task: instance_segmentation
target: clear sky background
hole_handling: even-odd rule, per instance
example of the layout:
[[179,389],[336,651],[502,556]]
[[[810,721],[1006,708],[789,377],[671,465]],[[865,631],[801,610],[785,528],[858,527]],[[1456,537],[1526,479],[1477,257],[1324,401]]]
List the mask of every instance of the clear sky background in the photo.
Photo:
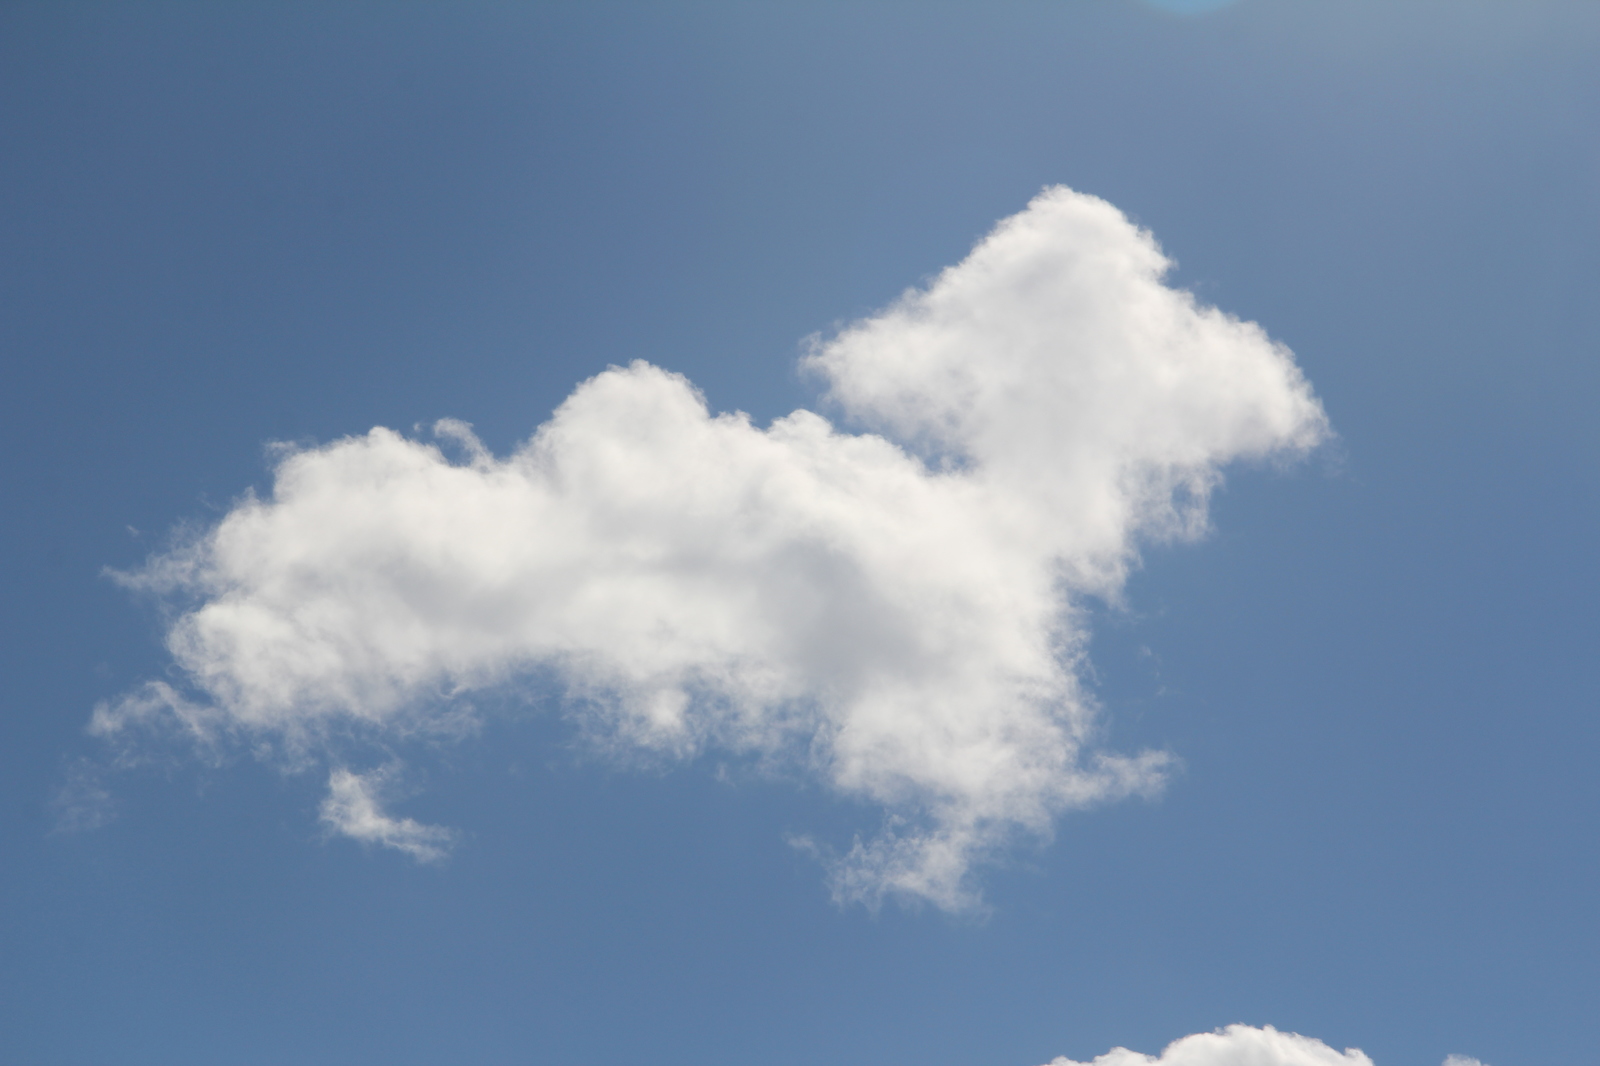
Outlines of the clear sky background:
[[[1030,1066],[1122,1045],[1153,1054],[1178,1037],[1242,1021],[1364,1049],[1379,1066],[1435,1066],[1451,1052],[1503,1066],[1592,1062],[1600,1045],[1595,523],[1600,517],[1600,4],[1247,0],[1221,6],[1061,0],[1026,4],[8,4],[0,9],[0,559],[0,1061],[36,1063],[656,1063]],[[1019,841],[977,872],[987,911],[834,903],[819,862],[786,841],[805,833],[843,846],[880,816],[801,774],[762,775],[709,750],[641,767],[596,753],[537,678],[479,695],[475,737],[409,741],[392,813],[457,832],[448,860],[431,864],[327,834],[319,820],[329,766],[148,746],[136,767],[86,731],[92,709],[155,677],[182,683],[162,642],[171,605],[108,579],[273,484],[266,447],[462,418],[501,456],[527,438],[583,379],[638,358],[687,375],[716,409],[748,411],[759,426],[800,406],[829,410],[796,366],[805,338],[870,314],[962,257],[992,226],[1056,183],[1104,198],[1149,229],[1179,264],[1171,280],[1288,344],[1321,399],[1338,439],[1286,468],[1231,467],[1200,542],[1148,547],[1120,606],[1091,601],[1088,680],[1114,751],[1165,750],[1182,762],[1163,794],[1061,815],[1051,843]]]

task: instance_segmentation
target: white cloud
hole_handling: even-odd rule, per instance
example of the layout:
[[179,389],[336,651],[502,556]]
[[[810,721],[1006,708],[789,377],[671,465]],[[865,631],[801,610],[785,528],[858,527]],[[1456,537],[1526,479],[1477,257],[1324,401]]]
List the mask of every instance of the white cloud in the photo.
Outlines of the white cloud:
[[1162,284],[1168,264],[1152,238],[1103,201],[1057,187],[999,226],[964,261],[878,315],[814,343],[806,361],[848,419],[876,432],[852,435],[803,409],[760,429],[741,413],[713,415],[688,380],[640,361],[585,381],[525,445],[503,459],[489,455],[461,422],[441,421],[434,432],[464,446],[464,462],[386,428],[281,456],[271,498],[247,497],[205,535],[122,579],[185,601],[167,643],[199,699],[149,689],[96,711],[96,728],[107,735],[165,705],[197,736],[223,732],[303,756],[351,729],[388,737],[437,726],[460,696],[534,677],[557,679],[571,714],[617,749],[681,755],[714,747],[809,771],[839,793],[883,808],[886,828],[832,861],[835,893],[871,903],[892,892],[955,909],[976,902],[972,865],[1019,835],[1044,838],[1059,812],[1160,787],[1166,754],[1113,755],[1095,748],[1096,713],[1078,678],[1084,596],[1116,597],[1143,541],[1193,537],[1206,528],[1206,501],[1227,462],[1303,452],[1326,435],[1325,417],[1289,354],[1261,331]]
[[1048,1066],[1372,1066],[1372,1059],[1357,1049],[1347,1049],[1341,1053],[1318,1040],[1276,1030],[1269,1026],[1260,1028],[1242,1025],[1232,1025],[1215,1032],[1186,1036],[1172,1043],[1158,1056],[1150,1056],[1119,1047],[1095,1058],[1087,1065],[1063,1057],[1054,1059]]
[[445,857],[453,838],[452,832],[442,827],[423,825],[410,818],[396,819],[385,813],[380,802],[381,793],[392,770],[380,770],[361,775],[340,767],[330,773],[327,796],[320,807],[320,819],[331,830],[365,843],[374,843],[404,852],[420,862],[438,861]]
[[1478,1060],[1478,1059],[1456,1054],[1451,1054],[1444,1061],[1443,1066],[1487,1066],[1483,1063]]

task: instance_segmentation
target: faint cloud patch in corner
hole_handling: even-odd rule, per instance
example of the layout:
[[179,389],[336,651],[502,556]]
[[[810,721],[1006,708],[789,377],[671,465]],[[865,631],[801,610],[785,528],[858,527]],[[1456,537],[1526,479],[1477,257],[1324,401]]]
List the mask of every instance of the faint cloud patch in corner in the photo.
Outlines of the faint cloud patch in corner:
[[445,827],[424,825],[410,818],[394,818],[384,811],[382,801],[384,792],[400,769],[398,763],[362,775],[341,767],[334,769],[330,775],[327,795],[320,807],[320,820],[332,832],[369,844],[377,844],[404,852],[420,863],[435,862],[445,859],[454,840],[454,833]]
[[62,782],[51,796],[48,805],[52,823],[52,831],[58,833],[76,833],[98,829],[114,821],[118,813],[117,804],[105,781],[105,770],[101,765],[87,758],[78,758],[68,765]]

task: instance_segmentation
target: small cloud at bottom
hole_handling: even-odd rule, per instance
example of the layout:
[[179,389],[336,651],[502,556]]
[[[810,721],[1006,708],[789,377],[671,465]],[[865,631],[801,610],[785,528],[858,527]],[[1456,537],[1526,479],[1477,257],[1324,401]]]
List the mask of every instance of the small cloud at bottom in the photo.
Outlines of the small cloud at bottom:
[[1098,1056],[1088,1064],[1059,1056],[1046,1066],[1374,1066],[1372,1060],[1359,1049],[1347,1049],[1342,1053],[1319,1040],[1275,1029],[1270,1025],[1259,1028],[1237,1023],[1209,1033],[1195,1034],[1181,1038],[1166,1047],[1159,1056],[1151,1056],[1120,1047]]
[[[1060,1056],[1045,1066],[1374,1066],[1372,1059],[1359,1049],[1348,1048],[1341,1052],[1317,1039],[1275,1029],[1271,1026],[1256,1027],[1236,1023],[1210,1033],[1195,1034],[1181,1038],[1166,1047],[1157,1057],[1117,1047],[1086,1064]],[[1443,1066],[1488,1066],[1476,1059],[1452,1054],[1444,1060]]]

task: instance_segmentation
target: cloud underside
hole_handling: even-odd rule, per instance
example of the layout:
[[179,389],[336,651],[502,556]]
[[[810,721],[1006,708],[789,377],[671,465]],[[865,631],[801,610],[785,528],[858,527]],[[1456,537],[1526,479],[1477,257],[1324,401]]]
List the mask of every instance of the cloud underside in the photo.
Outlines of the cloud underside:
[[[1289,353],[1262,331],[1163,284],[1169,264],[1151,237],[1102,200],[1054,187],[995,229],[961,262],[875,316],[814,342],[804,360],[854,433],[804,409],[761,428],[741,413],[713,414],[687,379],[640,361],[583,382],[529,441],[507,457],[492,457],[460,422],[434,427],[446,447],[384,429],[280,455],[270,498],[245,497],[211,530],[123,579],[184,603],[166,639],[189,691],[150,686],[97,710],[94,729],[113,736],[163,706],[194,737],[312,756],[352,733],[393,741],[446,724],[471,693],[522,687],[554,692],[589,734],[619,750],[680,757],[713,748],[812,775],[840,795],[880,808],[883,819],[851,847],[827,849],[837,896],[874,903],[889,892],[956,908],[974,904],[973,864],[1020,837],[1043,838],[1061,811],[1160,787],[1165,754],[1116,755],[1095,747],[1096,712],[1079,679],[1085,598],[1115,599],[1142,543],[1198,536],[1224,464],[1303,452],[1326,435],[1325,417]],[[328,823],[425,858],[441,846],[360,803],[361,789],[336,775]]]

